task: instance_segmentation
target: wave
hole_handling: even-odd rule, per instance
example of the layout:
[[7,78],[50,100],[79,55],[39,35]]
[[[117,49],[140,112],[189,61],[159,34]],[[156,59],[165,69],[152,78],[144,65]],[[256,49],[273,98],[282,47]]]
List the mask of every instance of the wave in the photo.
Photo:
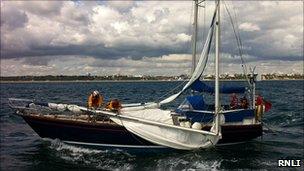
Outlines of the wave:
[[133,166],[131,163],[133,161],[134,157],[128,153],[124,151],[116,149],[111,150],[103,149],[95,149],[78,146],[67,144],[57,139],[56,140],[44,139],[51,143],[49,147],[51,150],[55,151],[56,156],[72,164],[76,165],[80,165],[83,167],[108,170],[132,170]]

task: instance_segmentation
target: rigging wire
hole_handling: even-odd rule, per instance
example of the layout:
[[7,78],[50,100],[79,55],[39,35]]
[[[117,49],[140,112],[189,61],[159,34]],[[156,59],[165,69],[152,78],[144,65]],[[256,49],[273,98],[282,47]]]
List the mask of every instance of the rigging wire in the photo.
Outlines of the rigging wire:
[[206,0],[203,0],[199,2],[199,7],[200,7],[203,9],[201,11],[200,8],[199,9],[199,16],[201,17],[198,17],[203,19],[201,27],[202,27],[201,38],[202,36],[202,47],[204,47],[206,31],[206,26],[205,28],[206,22]]
[[206,32],[205,34],[205,29],[206,15],[206,3],[204,0],[204,4],[203,7],[204,5],[203,14],[203,34],[202,38],[204,41],[205,37],[204,39]]
[[[175,91],[175,90],[179,88],[183,85],[185,85],[185,82],[187,82],[187,80],[185,80],[180,83],[176,85],[176,86],[166,93],[158,98],[157,97],[157,101],[161,100],[161,99]],[[195,2],[193,1],[191,6],[190,15],[189,22],[188,33],[191,34],[192,28],[191,30],[192,26],[192,19],[194,11],[194,4]],[[186,49],[191,49],[192,41],[190,41],[187,46],[188,48]],[[193,37],[192,35],[191,40]]]
[[243,54],[242,47],[241,49],[242,44],[241,46],[241,41],[239,37],[239,33],[237,33],[237,31],[235,27],[235,23],[234,23],[230,12],[225,2],[224,1],[225,8],[229,17],[234,33],[236,40],[237,45],[240,57],[241,57],[242,65],[242,66],[244,69],[246,72],[246,68],[243,67],[247,67],[243,65],[246,63],[245,62],[242,56]]
[[198,4],[203,4],[199,6],[202,7],[202,10],[199,10],[199,16],[201,17],[198,17],[203,19],[202,24],[202,33],[201,31],[202,35],[202,46],[204,46],[205,39],[206,29],[205,25],[206,21],[205,23],[206,9],[206,5],[205,1],[203,1]]
[[201,2],[205,4],[202,5],[204,6],[203,13],[203,27],[202,38],[203,42],[202,40],[202,46],[204,47],[205,38],[206,30],[205,26],[206,24],[206,1]]
[[[229,10],[225,1],[223,1],[224,3],[225,8],[228,15],[233,29],[234,35],[235,36],[238,49],[239,55],[240,55],[241,63],[243,64],[241,64],[243,71],[244,74],[248,84],[252,90],[252,87],[249,80],[247,73],[248,73],[247,66],[243,57],[242,40],[241,42],[240,34],[238,29],[236,29],[235,24],[233,20],[232,16]],[[235,16],[235,21],[236,19],[236,15],[234,12]],[[237,22],[236,23],[237,25]]]
[[[236,28],[238,35],[238,37],[241,47],[242,54],[244,54],[243,49],[242,39],[241,38],[239,28],[238,27]],[[234,15],[234,19],[236,23],[237,27],[239,25],[238,22],[237,16],[235,11],[236,11],[233,5],[232,10]],[[227,4],[228,6],[230,5],[228,4]]]

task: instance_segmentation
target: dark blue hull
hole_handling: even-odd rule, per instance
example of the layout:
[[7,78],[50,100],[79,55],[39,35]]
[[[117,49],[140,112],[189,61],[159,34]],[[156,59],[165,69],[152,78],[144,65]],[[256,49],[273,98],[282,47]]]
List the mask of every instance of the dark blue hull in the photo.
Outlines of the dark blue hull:
[[[24,119],[40,137],[45,138],[55,139],[59,139],[66,142],[74,144],[85,145],[94,145],[123,148],[123,147],[130,148],[163,148],[163,147],[156,145],[137,136],[129,132],[123,127],[112,122],[86,122],[79,120],[68,120],[53,118],[46,117],[37,115],[21,115]],[[262,124],[252,124],[250,125],[226,125],[222,126],[222,138],[219,143],[235,143],[247,141],[258,137],[262,135]],[[210,127],[204,127],[205,130],[210,130]]]
[[22,115],[24,119],[40,137],[44,138],[59,139],[64,141],[77,142],[89,143],[94,144],[110,144],[119,146],[120,145],[144,145],[148,146],[155,145],[129,132],[123,127],[116,124],[112,122],[103,122],[102,124],[98,124],[93,122],[87,122],[72,120],[66,120],[51,118],[44,117],[31,115]]

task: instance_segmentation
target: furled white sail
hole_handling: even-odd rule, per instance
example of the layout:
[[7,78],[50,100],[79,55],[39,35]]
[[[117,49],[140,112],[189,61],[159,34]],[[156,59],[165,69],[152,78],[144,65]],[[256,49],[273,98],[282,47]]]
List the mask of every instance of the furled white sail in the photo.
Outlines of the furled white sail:
[[134,134],[146,140],[156,144],[177,149],[188,150],[203,148],[207,148],[215,145],[221,137],[221,134],[216,134],[213,130],[209,131],[200,130],[178,126],[173,124],[172,113],[171,111],[158,109],[157,108],[151,109],[145,109],[136,111],[132,110],[121,110],[120,114],[102,110],[92,110],[85,107],[79,107],[79,110],[109,116],[111,120],[120,125],[125,127],[129,131]]
[[205,69],[208,58],[209,50],[210,52],[210,47],[212,40],[214,30],[214,26],[216,14],[216,7],[211,23],[203,50],[201,54],[197,65],[189,81],[183,88],[181,91],[175,94],[174,94],[163,100],[158,104],[162,105],[168,103],[174,100],[175,99],[186,90],[198,79],[199,79]]
[[135,111],[130,112],[128,111],[122,112],[120,116],[132,117],[132,119],[127,119],[123,117],[110,117],[113,121],[125,127],[129,131],[134,134],[146,140],[156,144],[173,148],[177,149],[188,150],[211,147],[217,143],[220,137],[214,133],[210,132],[177,126],[173,125],[173,119],[172,121],[171,111],[164,110],[158,109],[144,109],[146,110]]
[[167,110],[162,110],[157,108],[136,110],[129,110],[132,108],[124,108],[120,111],[122,115],[134,117],[141,118],[143,118],[147,120],[163,123],[173,125],[173,119],[172,121],[171,111]]

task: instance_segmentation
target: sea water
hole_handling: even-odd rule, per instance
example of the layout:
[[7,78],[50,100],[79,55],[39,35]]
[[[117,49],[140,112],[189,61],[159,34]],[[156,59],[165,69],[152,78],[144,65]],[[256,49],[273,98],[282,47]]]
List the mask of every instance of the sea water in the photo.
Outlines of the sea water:
[[[1,121],[0,125],[1,129],[1,170],[112,170],[219,170],[242,169],[265,169],[276,170],[285,168],[278,168],[278,160],[287,159],[301,160],[301,167],[287,169],[303,170],[303,129],[304,121],[303,117],[304,107],[303,81],[263,81],[257,83],[257,90],[266,99],[272,103],[272,109],[264,116],[263,120],[266,125],[271,131],[267,129],[263,136],[249,142],[241,144],[217,147],[205,150],[189,151],[179,151],[175,150],[167,152],[151,152],[141,151],[134,153],[118,149],[96,149],[70,145],[63,143],[59,140],[43,140],[26,124],[21,117],[14,115],[14,111],[8,107],[7,98],[12,97],[34,99],[38,101],[61,103],[70,103],[80,105],[85,105],[90,92],[96,89],[102,92],[106,100],[116,98],[125,103],[147,102],[158,101],[177,91],[170,92],[174,87],[186,84],[182,82],[81,82],[65,83],[61,82],[29,83],[1,83]],[[177,101],[167,106],[168,109],[172,109],[182,102],[185,96],[181,96]],[[225,84],[236,85],[244,85],[244,82],[225,82]],[[223,96],[222,99],[227,100],[228,96]],[[206,96],[207,100],[213,98]]]

